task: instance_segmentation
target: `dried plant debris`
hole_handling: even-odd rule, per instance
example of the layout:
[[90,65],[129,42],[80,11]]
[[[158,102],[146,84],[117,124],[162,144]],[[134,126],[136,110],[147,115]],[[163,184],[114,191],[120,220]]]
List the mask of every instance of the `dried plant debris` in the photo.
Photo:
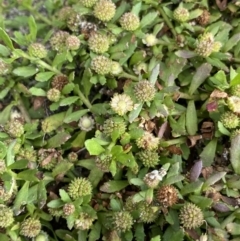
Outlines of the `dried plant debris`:
[[151,241],[197,241],[239,240],[240,232],[240,147],[240,30],[239,25],[240,1],[201,1],[107,0],[38,0],[0,1],[0,181],[0,241],[7,241]]

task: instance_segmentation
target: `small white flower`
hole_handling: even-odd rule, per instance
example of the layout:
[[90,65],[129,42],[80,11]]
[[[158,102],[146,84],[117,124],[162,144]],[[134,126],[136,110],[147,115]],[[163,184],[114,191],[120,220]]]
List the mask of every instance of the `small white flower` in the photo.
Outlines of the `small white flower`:
[[145,45],[149,46],[153,46],[157,44],[158,41],[155,35],[151,34],[146,34],[144,39],[142,41]]
[[110,105],[113,111],[117,113],[118,115],[122,116],[128,112],[133,110],[134,105],[132,100],[128,95],[124,94],[115,94],[112,99],[110,103]]

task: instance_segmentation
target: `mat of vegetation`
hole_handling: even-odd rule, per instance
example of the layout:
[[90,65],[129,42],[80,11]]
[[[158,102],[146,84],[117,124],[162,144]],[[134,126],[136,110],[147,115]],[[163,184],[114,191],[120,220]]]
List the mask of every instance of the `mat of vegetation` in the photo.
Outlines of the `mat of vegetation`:
[[143,0],[38,0],[0,0],[0,241],[7,241],[146,241],[180,241],[184,240],[213,241],[240,241],[240,23],[240,1],[174,0],[169,1]]

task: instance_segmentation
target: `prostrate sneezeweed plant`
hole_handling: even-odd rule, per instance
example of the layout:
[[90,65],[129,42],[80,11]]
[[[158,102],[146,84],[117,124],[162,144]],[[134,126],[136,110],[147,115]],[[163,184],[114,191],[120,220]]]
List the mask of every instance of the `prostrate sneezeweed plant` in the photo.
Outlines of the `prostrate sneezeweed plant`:
[[168,241],[197,240],[201,241],[238,240],[240,235],[239,203],[240,191],[240,81],[239,56],[240,52],[239,1],[174,1],[134,0],[130,1],[116,0],[38,0],[0,1],[0,241],[100,241]]

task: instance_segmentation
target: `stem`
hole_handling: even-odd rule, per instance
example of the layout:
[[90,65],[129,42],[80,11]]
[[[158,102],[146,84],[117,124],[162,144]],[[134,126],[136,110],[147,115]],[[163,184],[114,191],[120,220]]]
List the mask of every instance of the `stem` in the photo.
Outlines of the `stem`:
[[31,123],[31,119],[26,109],[20,96],[18,92],[16,91],[15,90],[14,97],[14,98],[17,103],[17,105],[22,114],[24,118],[27,123]]
[[176,139],[175,139],[161,142],[160,145],[162,147],[166,147],[177,144],[182,144],[186,142],[186,138],[185,137],[181,137]]
[[162,16],[164,20],[174,36],[175,38],[177,35],[177,34],[171,22],[168,17],[165,13],[161,6],[159,7],[157,7],[157,8]]
[[77,88],[76,91],[83,103],[90,109],[92,108],[92,106],[88,99],[86,98],[80,90],[81,89]]
[[36,60],[36,63],[40,65],[40,66],[53,72],[57,74],[62,74],[61,71],[58,70],[45,62],[41,60]]
[[122,75],[121,73],[119,77],[122,78],[120,77],[130,78],[130,79],[138,81],[139,80],[138,77],[132,75],[125,72],[122,73]]

